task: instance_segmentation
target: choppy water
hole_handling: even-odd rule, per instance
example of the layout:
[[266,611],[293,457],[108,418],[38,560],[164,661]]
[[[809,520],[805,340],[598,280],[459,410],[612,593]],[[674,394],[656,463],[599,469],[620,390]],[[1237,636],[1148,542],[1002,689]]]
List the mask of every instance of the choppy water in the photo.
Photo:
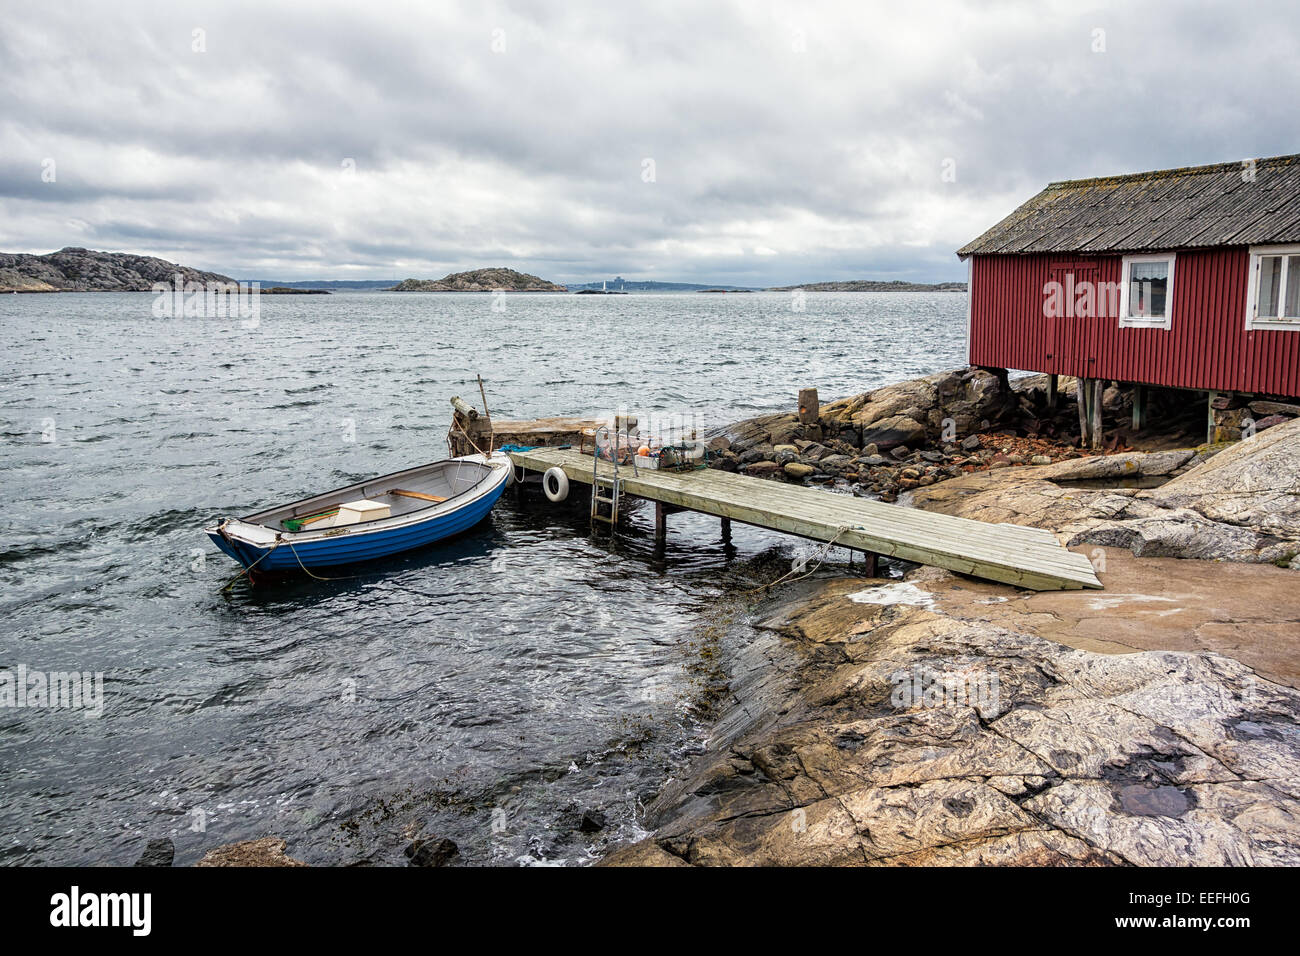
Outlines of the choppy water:
[[[538,496],[507,493],[486,523],[452,543],[370,567],[357,579],[221,590],[236,568],[200,534],[204,522],[444,456],[451,393],[478,402],[474,373],[483,373],[495,417],[606,413],[620,405],[709,425],[793,406],[797,387],[816,383],[825,399],[959,364],[964,356],[965,295],[912,293],[808,294],[800,312],[789,295],[510,296],[498,312],[490,295],[348,294],[264,298],[256,329],[228,319],[154,319],[149,294],[0,296],[5,349],[0,358],[0,668],[104,673],[103,716],[68,709],[0,707],[0,863],[132,863],[149,837],[172,836],[183,864],[222,842],[268,835],[285,836],[294,855],[315,863],[404,862],[401,849],[416,834],[456,839],[465,863],[584,862],[637,831],[636,808],[701,744],[729,642],[744,640],[748,624],[739,592],[786,570],[791,541],[740,526],[725,549],[710,518],[676,515],[666,550],[655,551],[651,515],[635,513],[615,543],[589,536],[585,501],[557,508]],[[575,831],[582,808],[603,809],[610,824],[600,835]]]

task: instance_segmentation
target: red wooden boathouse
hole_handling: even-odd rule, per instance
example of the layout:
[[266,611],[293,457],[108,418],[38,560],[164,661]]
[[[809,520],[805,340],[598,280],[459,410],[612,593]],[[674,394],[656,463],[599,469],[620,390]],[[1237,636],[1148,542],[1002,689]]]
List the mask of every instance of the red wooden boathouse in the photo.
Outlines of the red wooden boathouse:
[[1201,390],[1214,395],[1227,392],[1276,397],[1300,397],[1300,154],[1274,158],[1053,183],[957,253],[970,262],[968,359],[973,366],[1031,371],[1078,377],[1099,387],[1102,381]]

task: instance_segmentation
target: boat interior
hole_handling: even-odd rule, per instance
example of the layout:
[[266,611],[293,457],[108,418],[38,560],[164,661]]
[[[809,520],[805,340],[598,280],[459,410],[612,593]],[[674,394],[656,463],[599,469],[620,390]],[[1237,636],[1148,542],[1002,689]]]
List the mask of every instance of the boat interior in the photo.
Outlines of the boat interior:
[[252,515],[242,520],[277,530],[312,531],[399,516],[433,507],[467,493],[493,475],[493,467],[478,462],[452,459],[376,478]]

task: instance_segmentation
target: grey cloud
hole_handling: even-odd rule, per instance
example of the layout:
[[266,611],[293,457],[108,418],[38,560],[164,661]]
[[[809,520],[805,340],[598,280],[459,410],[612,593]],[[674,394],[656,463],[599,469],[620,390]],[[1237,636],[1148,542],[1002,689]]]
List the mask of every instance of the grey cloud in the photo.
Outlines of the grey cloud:
[[[618,274],[759,285],[860,277],[942,280],[964,277],[953,251],[1051,180],[1289,152],[1299,149],[1293,106],[1300,84],[1296,22],[1286,2],[1257,4],[1249,18],[1229,4],[1173,3],[821,4],[473,4],[168,5],[134,2],[77,9],[1,2],[0,48],[0,249],[44,252],[68,244],[137,250],[232,274],[284,278],[416,275],[504,264],[564,281]],[[58,160],[58,183],[40,182],[40,162]],[[191,51],[194,29],[205,30],[206,53]],[[1105,29],[1106,52],[1092,52],[1094,29]],[[946,159],[956,162],[956,183],[939,178]],[[656,182],[642,182],[644,159],[655,161]]]

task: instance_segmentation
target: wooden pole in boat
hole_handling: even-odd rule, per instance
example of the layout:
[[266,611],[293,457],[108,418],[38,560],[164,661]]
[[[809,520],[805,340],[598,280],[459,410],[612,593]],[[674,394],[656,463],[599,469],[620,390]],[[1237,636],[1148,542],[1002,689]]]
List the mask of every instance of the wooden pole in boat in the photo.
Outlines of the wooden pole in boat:
[[484,408],[483,413],[489,424],[489,449],[488,453],[491,454],[494,449],[494,430],[491,425],[491,417],[486,397],[484,385],[481,375],[476,373],[477,380]]

